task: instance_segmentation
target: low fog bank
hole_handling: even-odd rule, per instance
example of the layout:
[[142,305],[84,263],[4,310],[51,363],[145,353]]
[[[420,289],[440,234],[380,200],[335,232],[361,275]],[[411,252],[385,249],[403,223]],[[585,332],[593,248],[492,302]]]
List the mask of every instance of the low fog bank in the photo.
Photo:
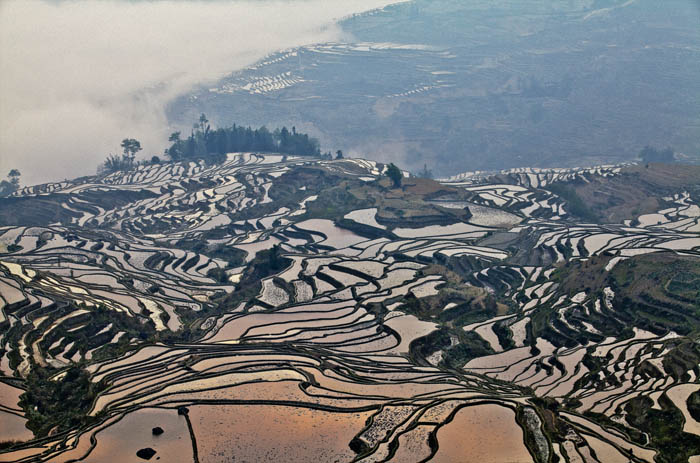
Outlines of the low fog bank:
[[164,108],[167,102],[199,83],[217,80],[227,73],[249,65],[276,50],[318,42],[342,40],[342,32],[335,21],[347,15],[381,7],[394,2],[377,0],[328,1],[324,0],[206,2],[158,1],[131,2],[121,1],[62,1],[2,0],[0,4],[0,176],[4,176],[13,167],[22,171],[22,184],[33,184],[93,174],[99,163],[110,153],[118,153],[120,140],[127,137],[140,139],[143,149],[141,156],[161,155],[169,133]]

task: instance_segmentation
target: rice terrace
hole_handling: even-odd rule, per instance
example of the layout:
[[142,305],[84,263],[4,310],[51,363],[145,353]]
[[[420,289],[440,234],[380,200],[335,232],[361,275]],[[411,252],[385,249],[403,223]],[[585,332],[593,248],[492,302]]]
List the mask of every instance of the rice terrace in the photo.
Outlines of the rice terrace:
[[[700,345],[700,167],[627,164],[575,169],[528,169],[467,173],[440,181],[404,176],[395,182],[385,175],[390,166],[360,159],[319,160],[291,155],[232,153],[220,164],[186,161],[139,166],[135,169],[20,189],[0,203],[0,324],[0,431],[3,462],[187,461],[490,462],[697,462],[700,454]],[[613,184],[626,194],[616,197],[608,192]],[[659,171],[677,169],[672,182]]]
[[0,463],[700,463],[700,0],[0,0]]

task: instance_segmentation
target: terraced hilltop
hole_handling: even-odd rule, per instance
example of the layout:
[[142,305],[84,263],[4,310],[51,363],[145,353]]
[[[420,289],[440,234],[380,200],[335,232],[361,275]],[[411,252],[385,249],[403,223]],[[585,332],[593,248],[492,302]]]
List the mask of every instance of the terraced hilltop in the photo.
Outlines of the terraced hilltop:
[[400,188],[393,185],[381,163],[356,159],[320,161],[300,157],[237,152],[216,166],[197,162],[156,164],[129,171],[25,188],[0,203],[0,462],[142,461],[191,462],[256,461],[459,462],[699,462],[700,451],[700,167],[676,165],[622,165],[580,169],[520,169],[462,174],[442,181],[404,177]]

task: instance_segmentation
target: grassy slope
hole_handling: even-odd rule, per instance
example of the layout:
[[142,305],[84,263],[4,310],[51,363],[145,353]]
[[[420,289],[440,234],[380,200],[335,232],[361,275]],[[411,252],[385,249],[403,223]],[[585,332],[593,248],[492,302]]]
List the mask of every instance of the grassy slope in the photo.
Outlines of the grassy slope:
[[644,165],[631,166],[623,169],[620,175],[613,177],[591,177],[589,183],[581,182],[571,182],[565,185],[572,191],[582,204],[594,214],[600,222],[609,223],[620,223],[627,219],[634,219],[642,214],[653,213],[663,208],[662,197],[671,194],[675,194],[685,190],[689,192],[697,199],[700,195],[700,166],[676,164],[649,164],[648,167]]
[[617,291],[617,296],[621,299],[625,309],[634,309],[638,318],[645,318],[655,325],[684,334],[693,335],[700,333],[700,257],[680,256],[670,253],[664,252],[638,256],[618,264],[611,272]]
[[442,185],[434,180],[414,178],[404,179],[401,188],[392,188],[391,181],[385,177],[372,182],[365,182],[352,178],[344,178],[320,191],[318,200],[308,204],[308,217],[332,219],[338,221],[347,213],[356,209],[378,207],[377,222],[392,226],[403,226],[407,227],[457,223],[468,218],[465,211],[457,209],[443,209],[426,201],[435,197],[447,194],[458,197],[469,196],[464,192],[452,187]]
[[[605,287],[611,287],[615,293],[614,305],[615,318],[593,311],[588,315],[580,315],[606,336],[625,337],[633,335],[629,327],[634,326],[660,334],[671,331],[694,338],[700,335],[700,257],[679,256],[671,252],[661,252],[637,256],[619,263],[610,273],[604,270],[610,256],[595,256],[583,261],[571,261],[561,266],[553,276],[553,280],[559,284],[558,293],[572,296],[580,292],[601,298]],[[557,345],[567,345],[584,344],[589,340],[597,341],[598,336],[584,330],[573,330],[561,324],[557,325],[558,332],[551,329],[550,324],[556,321],[554,316],[556,309],[544,305],[532,315],[532,332],[529,338],[544,337]],[[558,295],[551,300],[558,300]]]

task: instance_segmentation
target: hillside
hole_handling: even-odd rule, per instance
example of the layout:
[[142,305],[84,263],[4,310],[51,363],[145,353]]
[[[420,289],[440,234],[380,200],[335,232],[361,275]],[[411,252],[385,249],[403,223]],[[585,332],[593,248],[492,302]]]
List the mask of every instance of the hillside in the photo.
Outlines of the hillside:
[[319,139],[323,147],[341,146],[354,155],[399,164],[416,173],[426,164],[438,177],[468,170],[497,170],[516,167],[572,167],[634,160],[645,145],[673,147],[685,160],[700,160],[699,88],[700,59],[697,3],[687,0],[673,0],[663,3],[652,0],[578,0],[563,2],[507,1],[418,0],[394,5],[376,13],[349,18],[341,24],[347,36],[345,42],[317,44],[282,51],[171,102],[168,113],[171,124],[186,128],[202,111],[223,124],[238,121],[251,124],[295,125]]
[[[277,460],[284,461],[443,461],[618,462],[686,462],[700,451],[696,393],[700,385],[700,202],[694,166],[627,165],[569,169],[525,169],[460,175],[441,181],[404,176],[397,188],[386,175],[387,165],[360,159],[328,160],[254,153],[231,153],[223,163],[185,162],[143,165],[132,170],[25,188],[0,202],[0,461],[130,461],[150,455],[165,461]],[[505,436],[497,442],[483,439],[484,435]],[[595,219],[581,217],[581,204]],[[610,199],[613,184],[621,194]]]

